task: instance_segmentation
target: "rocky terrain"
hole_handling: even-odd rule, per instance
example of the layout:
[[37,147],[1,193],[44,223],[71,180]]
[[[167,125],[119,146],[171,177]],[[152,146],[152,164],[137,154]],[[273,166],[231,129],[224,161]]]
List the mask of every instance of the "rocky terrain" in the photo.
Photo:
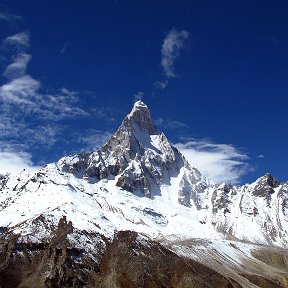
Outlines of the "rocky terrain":
[[[198,240],[171,243],[164,245],[131,231],[120,231],[115,234],[112,241],[98,234],[89,235],[94,242],[94,248],[92,254],[87,255],[84,248],[75,248],[69,241],[67,235],[73,232],[73,225],[63,217],[59,222],[58,226],[46,242],[29,242],[25,243],[17,241],[17,236],[12,234],[2,238],[0,243],[1,251],[0,279],[1,287],[20,287],[24,288],[55,287],[150,287],[287,287],[288,254],[286,250],[255,247],[254,256],[250,258],[243,254],[242,268],[235,263],[229,263],[229,255],[224,256],[221,252]],[[200,254],[199,246],[205,244],[205,250]],[[230,243],[232,249],[238,250],[237,246]],[[181,253],[174,253],[173,250],[178,250],[181,246]],[[195,260],[195,256],[205,258]]]
[[111,139],[97,151],[64,157],[57,162],[48,164],[33,175],[25,172],[0,175],[0,287],[190,287],[288,287],[288,256],[287,249],[288,233],[288,183],[281,183],[268,173],[251,184],[239,186],[224,183],[219,185],[203,177],[199,171],[188,163],[178,150],[171,145],[166,137],[153,123],[148,107],[142,102],[138,101]]

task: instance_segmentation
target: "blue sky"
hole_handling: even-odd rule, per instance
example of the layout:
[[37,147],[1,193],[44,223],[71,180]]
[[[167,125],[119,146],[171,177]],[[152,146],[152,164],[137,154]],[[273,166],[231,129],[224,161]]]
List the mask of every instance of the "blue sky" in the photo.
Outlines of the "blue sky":
[[219,182],[223,180],[242,183],[253,181],[268,171],[283,181],[287,179],[288,154],[286,140],[288,116],[287,110],[288,74],[288,19],[286,13],[288,6],[286,1],[172,1],[53,1],[9,1],[0,1],[0,44],[0,170],[37,166],[56,160],[65,155],[81,151],[91,151],[103,143],[117,128],[126,114],[130,111],[135,99],[141,98],[149,107],[156,122],[174,144],[207,176]]

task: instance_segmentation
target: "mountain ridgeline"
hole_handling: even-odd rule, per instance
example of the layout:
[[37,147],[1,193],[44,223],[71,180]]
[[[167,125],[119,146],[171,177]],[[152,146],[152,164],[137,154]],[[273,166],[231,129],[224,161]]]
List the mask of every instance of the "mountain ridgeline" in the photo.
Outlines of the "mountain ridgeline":
[[137,101],[132,111],[124,120],[122,124],[117,131],[106,144],[101,147],[98,151],[86,154],[76,155],[78,160],[74,162],[75,156],[71,156],[73,164],[71,166],[71,158],[64,157],[60,162],[63,170],[72,173],[77,177],[78,176],[94,180],[95,178],[99,180],[111,177],[117,177],[117,186],[134,193],[140,192],[149,197],[152,197],[155,190],[159,190],[159,185],[163,184],[165,180],[169,182],[170,177],[177,175],[182,167],[187,164],[177,149],[171,146],[164,134],[156,128],[151,118],[150,113],[146,105],[142,102]]
[[137,101],[116,132],[98,151],[67,156],[54,163],[48,164],[32,175],[23,171],[17,174],[12,172],[0,176],[0,287],[190,287],[288,287],[288,255],[286,250],[288,241],[288,183],[281,183],[268,173],[253,183],[240,186],[224,183],[220,185],[203,177],[199,171],[188,162],[178,150],[170,144],[167,138],[153,123],[148,107],[142,101]]

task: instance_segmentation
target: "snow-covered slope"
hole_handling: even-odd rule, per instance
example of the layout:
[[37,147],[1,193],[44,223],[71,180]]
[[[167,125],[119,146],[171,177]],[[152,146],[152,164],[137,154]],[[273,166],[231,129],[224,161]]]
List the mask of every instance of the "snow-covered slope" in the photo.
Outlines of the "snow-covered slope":
[[[215,185],[212,181],[205,179],[196,168],[192,168],[176,148],[171,146],[165,135],[154,126],[147,106],[138,100],[118,130],[105,145],[95,152],[64,157],[55,163],[49,164],[33,175],[23,172],[17,175],[2,175],[0,181],[1,196],[0,225],[2,230],[9,229],[26,236],[40,238],[49,233],[49,224],[53,228],[63,214],[80,230],[95,231],[111,237],[115,230],[132,230],[148,235],[154,239],[172,237],[182,238],[189,237],[216,239],[239,239],[256,243],[273,244],[286,247],[288,239],[288,196],[288,183],[281,184],[268,173],[250,185],[234,186],[229,184]],[[39,224],[36,219],[41,216],[48,220]]]

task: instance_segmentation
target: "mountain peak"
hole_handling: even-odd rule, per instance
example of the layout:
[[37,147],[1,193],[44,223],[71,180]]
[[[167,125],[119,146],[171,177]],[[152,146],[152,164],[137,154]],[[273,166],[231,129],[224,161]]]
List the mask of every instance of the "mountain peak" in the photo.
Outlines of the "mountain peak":
[[266,173],[263,177],[264,182],[271,187],[274,188],[278,187],[281,183],[277,178],[273,177],[270,173]]
[[[90,181],[101,180],[107,178],[117,177],[116,186],[120,187],[128,191],[137,193],[139,192],[149,197],[160,193],[160,185],[169,183],[170,179],[178,174],[185,164],[182,156],[176,148],[172,147],[165,135],[157,129],[152,120],[148,107],[141,101],[137,101],[134,105],[131,112],[127,115],[116,132],[98,151],[83,155],[78,156],[71,161],[70,158],[60,160],[60,166],[66,171],[71,172],[79,177],[84,177]],[[185,193],[190,182],[187,180],[181,187],[181,197],[190,199]]]
[[140,107],[149,108],[147,106],[143,101],[139,100],[134,103],[134,107],[132,108]]
[[152,120],[148,106],[143,102],[140,100],[135,102],[131,112],[128,114],[123,123],[125,125],[131,125],[132,123],[133,130],[140,130],[148,132],[148,134],[152,135],[155,134],[159,134],[158,130],[155,126]]
[[140,114],[149,118],[151,118],[150,113],[150,112],[147,105],[143,102],[140,100],[135,102],[131,111],[127,116],[129,117],[127,118],[132,118],[139,115]]

